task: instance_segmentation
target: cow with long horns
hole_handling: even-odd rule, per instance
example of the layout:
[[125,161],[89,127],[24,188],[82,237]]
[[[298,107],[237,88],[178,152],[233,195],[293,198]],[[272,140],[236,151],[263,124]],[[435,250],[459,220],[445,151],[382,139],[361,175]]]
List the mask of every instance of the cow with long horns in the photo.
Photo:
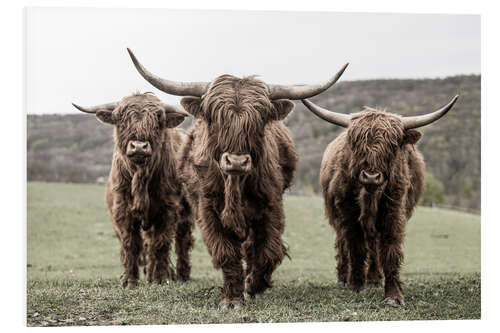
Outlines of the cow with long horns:
[[435,112],[421,116],[406,117],[366,107],[362,112],[349,115],[332,112],[322,108],[307,100],[302,100],[306,107],[316,115],[328,122],[347,129],[329,144],[323,156],[320,173],[320,182],[324,198],[326,216],[336,232],[337,268],[338,282],[343,285],[348,284],[353,291],[360,291],[366,284],[381,285],[383,276],[385,280],[385,301],[387,305],[397,307],[404,305],[404,301],[399,273],[403,258],[403,245],[406,222],[410,217],[423,189],[424,173],[424,162],[421,155],[414,146],[421,137],[421,133],[414,129],[430,124],[445,115],[455,103],[459,96],[455,96],[450,103]]
[[[198,223],[215,268],[223,271],[223,297],[220,303],[222,309],[242,306],[245,291],[249,297],[255,297],[271,287],[271,275],[287,253],[281,237],[285,223],[282,196],[291,183],[297,163],[296,152],[288,131],[282,121],[292,110],[295,105],[290,100],[307,98],[321,93],[336,82],[345,69],[346,65],[326,83],[314,86],[288,86],[267,84],[253,77],[239,78],[229,75],[223,75],[210,82],[175,82],[157,77],[144,68],[129,49],[130,55],[139,73],[154,86],[167,93],[186,97],[180,101],[186,111],[197,119],[189,133],[189,138],[183,149],[183,160],[182,169],[189,199],[195,209]],[[247,263],[243,271],[242,259]]]
[[[114,149],[111,169],[106,188],[106,199],[113,226],[121,246],[121,259],[124,271],[121,277],[122,287],[134,287],[139,277],[138,264],[144,263],[147,282],[161,283],[176,279],[188,280],[190,276],[190,253],[193,243],[192,231],[193,222],[189,215],[189,207],[182,191],[182,187],[177,173],[180,148],[186,135],[174,128],[180,124],[188,114],[180,108],[165,104],[153,95],[146,93],[125,97],[119,102],[87,108],[72,104],[81,111],[94,114],[101,121],[114,126]],[[175,237],[177,260],[177,275],[170,265],[169,257],[171,244]]]

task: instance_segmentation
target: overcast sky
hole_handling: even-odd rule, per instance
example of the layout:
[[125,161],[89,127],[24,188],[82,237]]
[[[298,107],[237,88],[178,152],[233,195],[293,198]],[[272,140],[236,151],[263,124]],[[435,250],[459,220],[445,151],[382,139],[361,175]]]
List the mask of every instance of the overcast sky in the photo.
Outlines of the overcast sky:
[[480,17],[476,15],[383,14],[312,12],[208,11],[148,9],[38,8],[29,8],[26,17],[26,67],[27,113],[79,113],[70,104],[92,105],[115,101],[136,91],[153,91],[166,102],[178,103],[179,99],[159,91],[144,80],[136,71],[126,51],[126,47],[130,47],[144,66],[161,77],[182,81],[210,81],[219,75],[227,73],[242,76],[258,74],[265,82],[287,84],[318,83],[327,79],[345,63],[350,61],[350,66],[342,77],[342,81],[379,78],[433,78],[461,74],[480,74]]

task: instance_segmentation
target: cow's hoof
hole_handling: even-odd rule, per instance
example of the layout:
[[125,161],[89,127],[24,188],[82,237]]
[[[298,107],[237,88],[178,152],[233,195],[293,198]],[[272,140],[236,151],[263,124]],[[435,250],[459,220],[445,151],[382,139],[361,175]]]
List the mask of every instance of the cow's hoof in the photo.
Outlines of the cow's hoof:
[[388,308],[399,308],[405,305],[404,301],[402,297],[398,298],[388,297],[384,299],[383,304]]
[[123,273],[120,277],[120,283],[123,288],[130,288],[128,289],[135,287],[137,284],[137,280],[127,276]]
[[133,289],[137,287],[137,281],[128,281],[127,288],[128,289]]
[[338,281],[337,284],[338,287],[341,288],[345,288],[347,286],[346,282],[340,281]]
[[190,276],[182,276],[178,275],[177,281],[182,282],[189,282],[190,280]]
[[137,281],[131,280],[122,280],[121,282],[121,286],[126,289],[132,289],[136,287],[137,285]]
[[367,287],[370,288],[377,288],[382,287],[382,283],[381,279],[380,281],[373,280],[371,281],[367,281]]
[[170,280],[168,279],[159,279],[152,281],[156,284],[161,285],[170,285]]
[[245,292],[244,296],[245,300],[257,300],[263,298],[264,294],[262,293],[254,294],[250,294],[246,292]]
[[238,299],[229,300],[229,299],[224,298],[219,304],[219,308],[220,310],[237,309],[241,308],[243,305],[243,301]]
[[350,284],[349,287],[350,290],[357,293],[361,292],[364,288],[364,285],[362,284]]

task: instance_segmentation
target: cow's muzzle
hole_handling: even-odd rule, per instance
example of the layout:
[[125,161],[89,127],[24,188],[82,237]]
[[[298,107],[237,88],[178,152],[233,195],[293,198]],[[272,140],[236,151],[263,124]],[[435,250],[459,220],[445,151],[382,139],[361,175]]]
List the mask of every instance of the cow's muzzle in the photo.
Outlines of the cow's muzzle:
[[133,161],[136,162],[140,162],[144,161],[149,157],[152,155],[152,149],[150,143],[146,141],[145,142],[141,141],[129,141],[127,145],[127,149],[126,153],[129,158]]
[[384,181],[384,177],[382,173],[378,172],[375,172],[371,173],[364,170],[362,170],[359,176],[359,180],[363,185],[367,185],[378,186],[382,185]]
[[247,173],[251,170],[252,164],[252,157],[248,154],[231,154],[226,152],[222,154],[220,161],[220,166],[223,172],[230,175],[241,175]]

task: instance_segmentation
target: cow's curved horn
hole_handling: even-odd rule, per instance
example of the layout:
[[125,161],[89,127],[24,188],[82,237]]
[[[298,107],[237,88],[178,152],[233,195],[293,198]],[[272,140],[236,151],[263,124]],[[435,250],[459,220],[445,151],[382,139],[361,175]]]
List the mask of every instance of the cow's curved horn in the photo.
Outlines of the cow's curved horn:
[[103,104],[91,107],[83,107],[73,103],[72,104],[74,107],[83,112],[88,113],[94,114],[99,110],[104,110],[113,111],[118,105],[117,101],[113,103],[111,103]]
[[349,115],[333,112],[318,106],[306,99],[302,100],[303,104],[311,111],[316,115],[322,119],[329,122],[339,126],[345,127],[345,128],[349,126],[351,118],[351,116]]
[[273,100],[278,99],[287,99],[296,100],[309,98],[321,93],[326,90],[338,81],[346,69],[349,64],[350,63],[346,63],[334,76],[327,81],[321,84],[315,85],[294,86],[278,85],[268,84],[270,92],[269,98]]
[[169,94],[179,96],[192,96],[201,97],[207,89],[210,83],[206,82],[179,82],[163,79],[153,74],[141,65],[131,50],[128,47],[127,50],[136,68],[141,75],[150,83],[157,88]]
[[460,95],[456,95],[449,103],[436,111],[431,113],[419,116],[405,117],[402,119],[403,123],[405,129],[411,129],[425,126],[437,120],[446,114],[453,106]]
[[182,109],[182,108],[168,104],[162,103],[162,106],[166,113],[175,113],[180,114],[185,116],[189,116],[191,115]]

